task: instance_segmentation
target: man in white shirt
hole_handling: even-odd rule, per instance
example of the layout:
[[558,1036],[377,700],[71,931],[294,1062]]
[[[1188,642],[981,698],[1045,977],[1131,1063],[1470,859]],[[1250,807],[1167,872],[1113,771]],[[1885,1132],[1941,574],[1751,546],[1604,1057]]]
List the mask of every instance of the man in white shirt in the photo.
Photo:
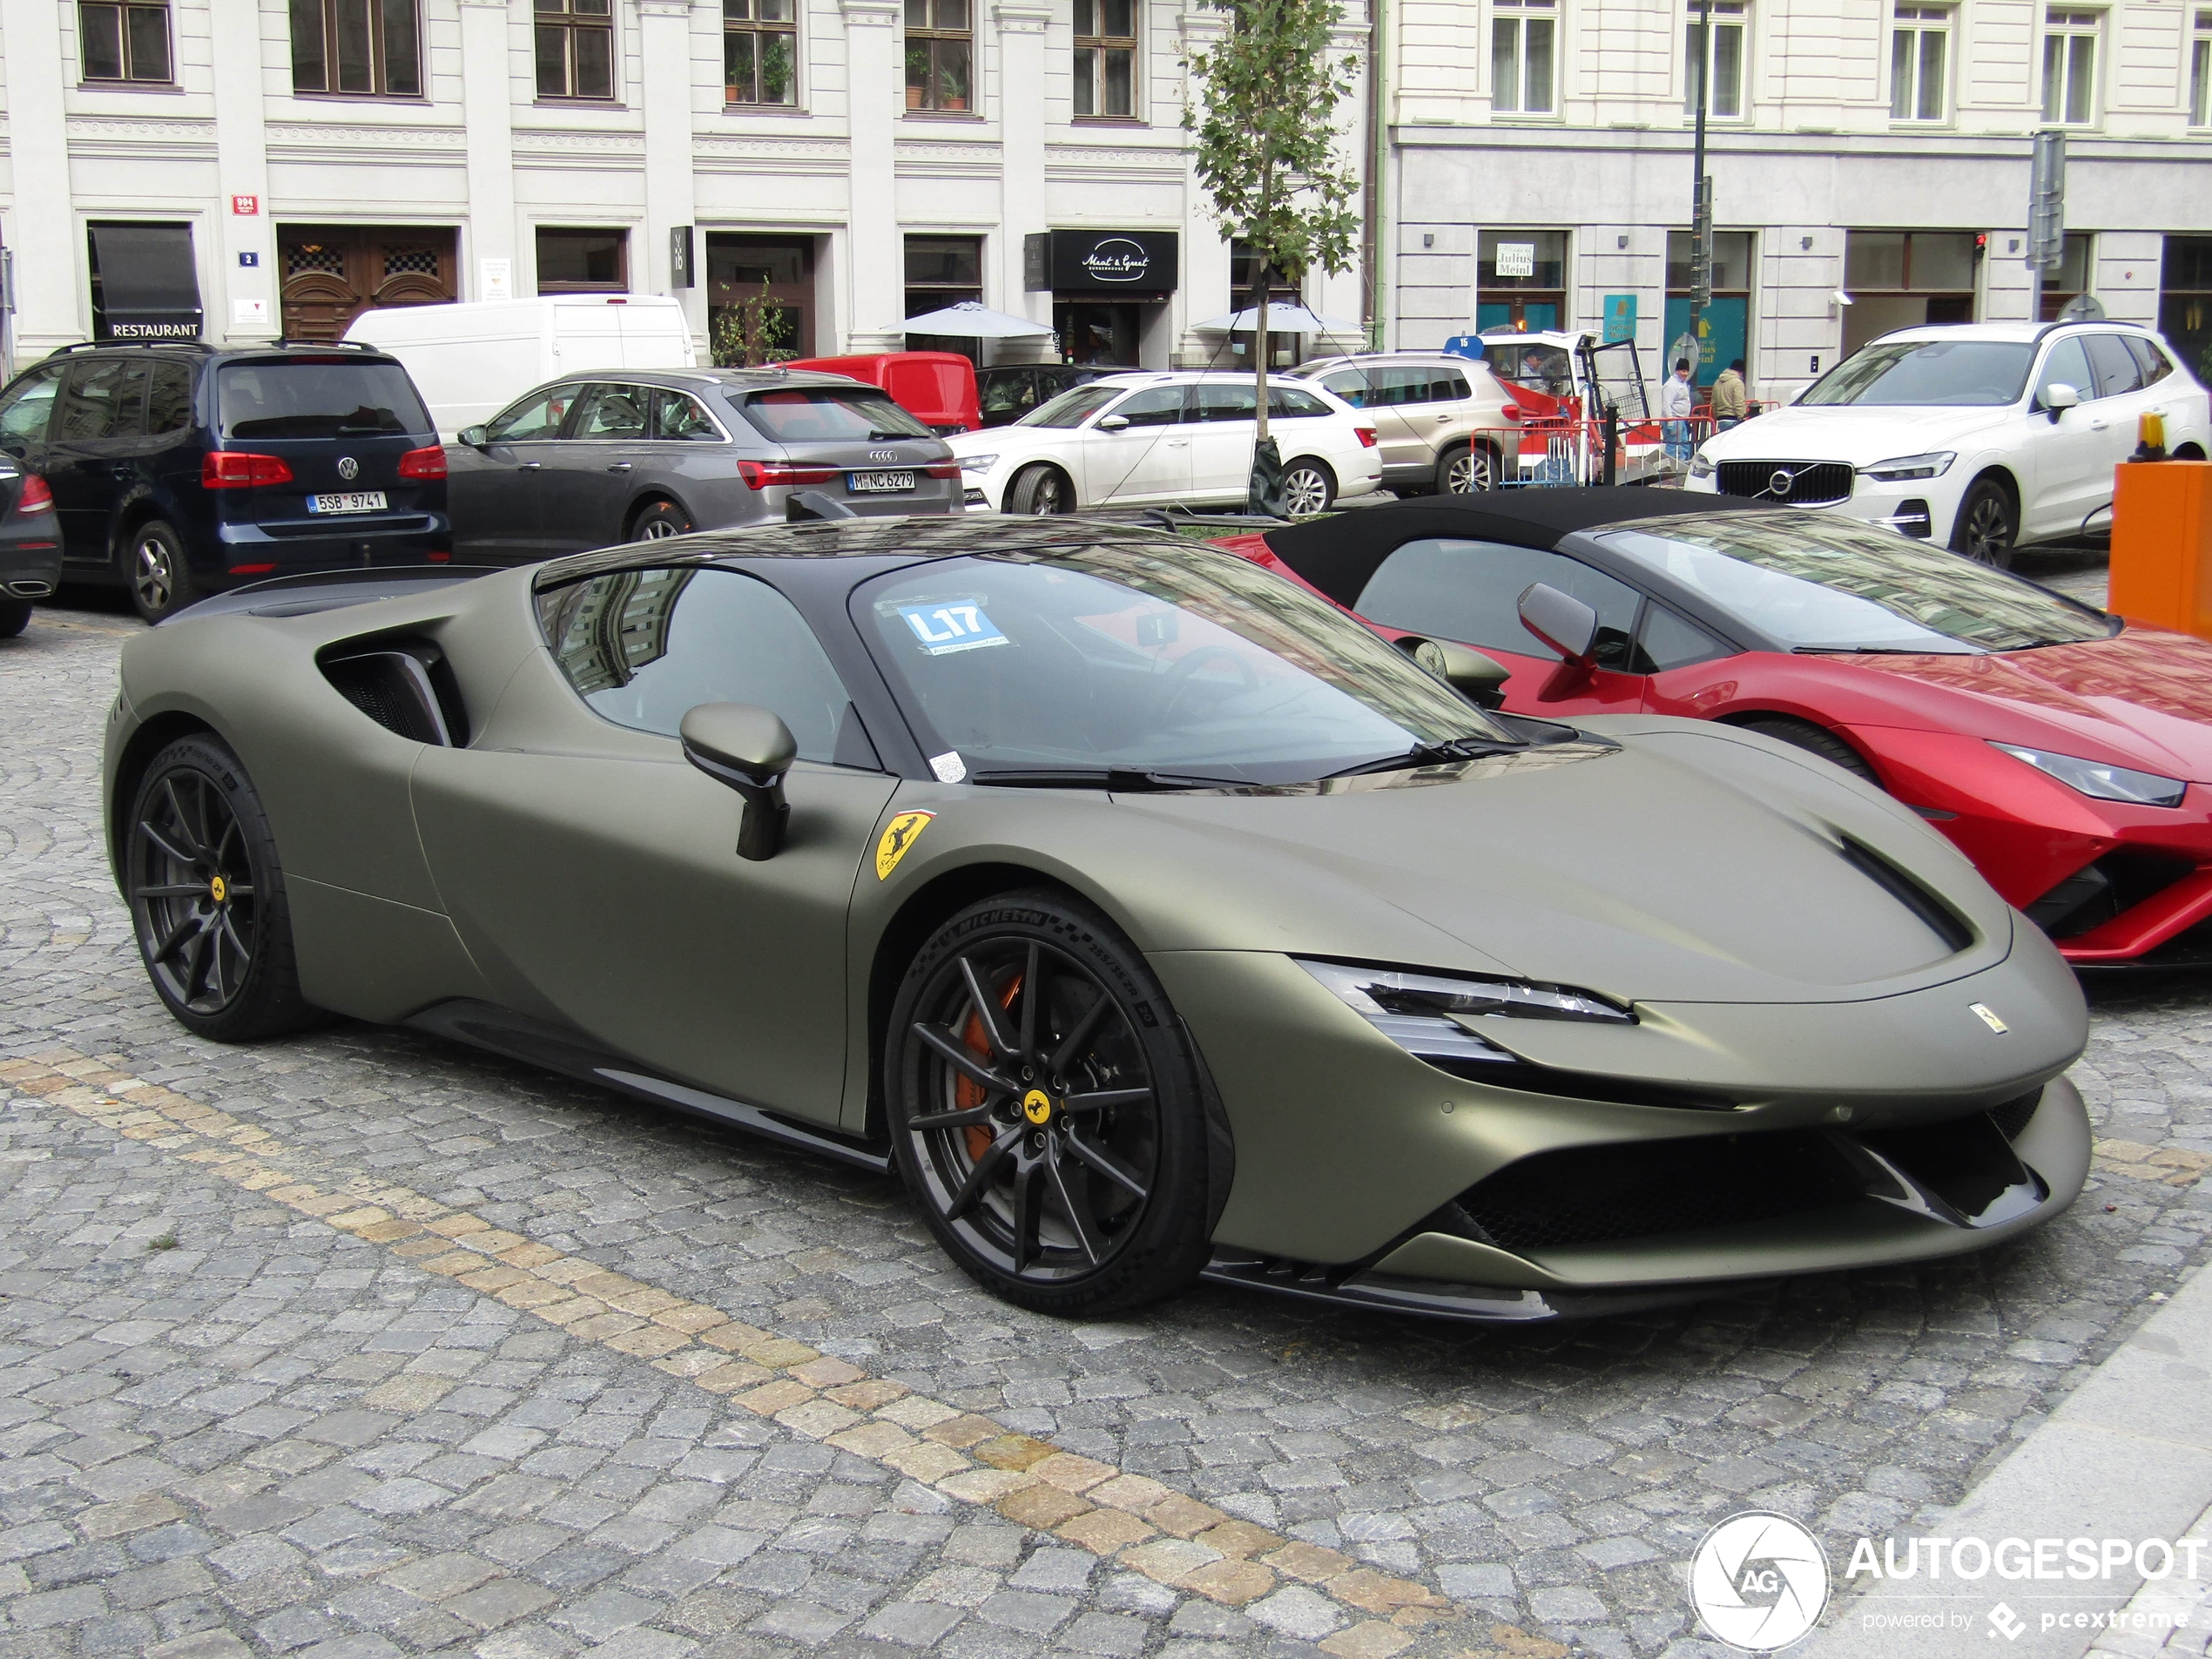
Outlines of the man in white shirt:
[[1694,395],[1690,380],[1690,364],[1688,359],[1676,360],[1673,374],[1661,389],[1658,411],[1662,421],[1662,435],[1666,453],[1672,458],[1687,463],[1694,447],[1689,420],[1694,405]]

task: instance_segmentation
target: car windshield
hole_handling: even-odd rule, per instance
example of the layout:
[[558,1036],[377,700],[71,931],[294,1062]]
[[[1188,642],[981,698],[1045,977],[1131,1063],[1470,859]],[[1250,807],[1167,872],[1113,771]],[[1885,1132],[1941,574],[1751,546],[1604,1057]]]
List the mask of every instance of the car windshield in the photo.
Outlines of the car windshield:
[[1015,425],[1072,428],[1120,395],[1123,387],[1092,385],[1069,388],[1015,421]]
[[1798,401],[1801,406],[1861,405],[1897,406],[2004,406],[2016,401],[2023,393],[2035,348],[2027,342],[1935,340],[1876,343],[1861,349],[1810,388]]
[[1016,782],[1023,772],[1124,771],[1258,785],[1306,782],[1359,765],[1457,741],[1517,746],[1520,738],[1363,626],[1298,587],[1225,552],[1166,539],[1117,539],[1076,548],[947,559],[895,572],[860,589],[853,611],[904,698],[961,764],[938,759],[939,774]]
[[1729,512],[1676,517],[1600,533],[1601,544],[1689,587],[1757,630],[1796,651],[1976,654],[2107,637],[2114,624],[2101,613],[1957,554],[1880,529],[1811,512]]
[[219,425],[225,438],[240,441],[432,434],[433,425],[405,370],[398,363],[341,360],[298,359],[223,365],[217,375]]
[[877,437],[930,437],[930,428],[883,393],[870,388],[818,387],[785,388],[753,392],[740,405],[746,421],[765,436],[779,443],[863,442]]

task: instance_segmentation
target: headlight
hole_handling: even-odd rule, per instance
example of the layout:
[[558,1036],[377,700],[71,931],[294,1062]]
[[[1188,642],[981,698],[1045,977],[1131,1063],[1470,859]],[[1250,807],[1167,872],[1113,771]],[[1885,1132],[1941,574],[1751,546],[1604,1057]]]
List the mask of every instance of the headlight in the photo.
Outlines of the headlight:
[[1298,959],[1301,967],[1379,1031],[1414,1055],[1441,1059],[1509,1061],[1514,1057],[1466,1028],[1461,1019],[1497,1016],[1629,1024],[1636,1023],[1634,1013],[1586,991],[1517,981],[1440,975]]
[[1696,478],[1704,478],[1712,475],[1716,469],[1715,464],[1701,448],[1691,459],[1689,469],[1689,475]]
[[2185,781],[2112,765],[1993,741],[1993,746],[2057,779],[2087,796],[2107,800],[2171,807],[2181,805],[2188,787]]
[[1858,469],[1861,475],[1880,482],[1892,482],[1932,478],[1941,475],[1954,460],[1956,452],[1931,452],[1888,460]]
[[981,455],[960,457],[960,466],[963,472],[986,472],[995,464],[999,457],[995,455]]

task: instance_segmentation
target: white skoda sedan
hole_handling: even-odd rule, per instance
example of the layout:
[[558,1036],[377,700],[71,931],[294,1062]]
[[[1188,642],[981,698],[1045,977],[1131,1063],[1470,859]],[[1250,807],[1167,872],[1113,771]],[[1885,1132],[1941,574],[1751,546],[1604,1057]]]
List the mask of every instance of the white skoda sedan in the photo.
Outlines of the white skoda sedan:
[[[1250,374],[1188,371],[1116,374],[1070,389],[1010,425],[953,435],[948,440],[961,467],[968,509],[1042,516],[1098,506],[1152,505],[1235,506],[1245,501],[1255,442],[1256,392]],[[1270,428],[1283,458],[1289,516],[1309,518],[1343,499],[1372,493],[1380,484],[1382,466],[1373,419],[1311,383],[1270,381]]]

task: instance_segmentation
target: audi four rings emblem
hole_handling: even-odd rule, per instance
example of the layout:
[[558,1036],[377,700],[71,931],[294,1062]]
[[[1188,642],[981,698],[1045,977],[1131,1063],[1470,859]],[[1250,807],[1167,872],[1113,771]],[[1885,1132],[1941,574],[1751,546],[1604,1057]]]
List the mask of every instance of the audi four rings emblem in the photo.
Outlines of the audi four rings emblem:
[[886,449],[875,449],[868,452],[868,459],[873,462],[893,462],[899,458],[896,451]]
[[1786,496],[1794,481],[1794,474],[1787,469],[1777,469],[1770,474],[1768,482],[1769,492],[1778,496]]
[[357,477],[360,469],[357,459],[346,455],[338,461],[336,469],[340,477],[343,480],[350,482]]

